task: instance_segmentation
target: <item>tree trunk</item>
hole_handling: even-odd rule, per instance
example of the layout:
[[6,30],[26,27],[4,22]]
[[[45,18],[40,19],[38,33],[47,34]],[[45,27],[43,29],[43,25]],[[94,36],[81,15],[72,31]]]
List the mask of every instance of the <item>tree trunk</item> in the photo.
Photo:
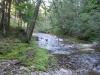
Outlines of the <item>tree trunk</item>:
[[8,10],[8,29],[10,25],[10,19],[11,7],[12,0],[7,0],[9,1],[9,4],[8,7],[9,5]]
[[4,36],[6,36],[9,28],[10,22],[10,16],[11,4],[12,0],[3,0],[2,3],[2,13],[1,26],[2,32]]
[[37,0],[37,3],[34,11],[33,20],[31,24],[27,29],[27,41],[28,43],[31,39],[33,32],[36,22],[38,16],[39,10],[39,8],[41,4],[42,0]]
[[6,16],[5,9],[6,7],[5,0],[2,2],[2,13],[1,26],[2,32],[5,37],[6,33],[6,24],[5,26],[6,21],[6,17],[5,14]]

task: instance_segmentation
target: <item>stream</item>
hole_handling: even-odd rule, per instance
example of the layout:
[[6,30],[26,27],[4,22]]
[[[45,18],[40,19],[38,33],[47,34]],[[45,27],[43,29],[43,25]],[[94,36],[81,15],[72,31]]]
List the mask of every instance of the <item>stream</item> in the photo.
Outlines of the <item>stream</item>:
[[[59,70],[56,70],[45,73],[42,74],[42,73],[39,75],[85,75],[83,74],[88,75],[100,75],[100,53],[96,51],[96,50],[92,48],[94,44],[83,44],[81,43],[77,44],[66,42],[66,44],[65,44],[63,39],[62,38],[58,38],[57,36],[49,34],[41,33],[34,33],[33,35],[35,38],[39,46],[40,47],[48,50],[49,53],[53,55],[57,58],[57,62],[59,65]],[[34,75],[36,74],[31,74]]]

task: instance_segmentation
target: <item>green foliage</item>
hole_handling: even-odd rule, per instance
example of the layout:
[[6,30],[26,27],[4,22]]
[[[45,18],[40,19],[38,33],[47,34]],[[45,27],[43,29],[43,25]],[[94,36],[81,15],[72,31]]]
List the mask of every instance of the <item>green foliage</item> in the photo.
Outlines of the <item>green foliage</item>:
[[48,50],[41,49],[37,49],[36,54],[34,58],[34,61],[35,69],[38,70],[46,71],[48,67],[48,62],[49,64],[48,60],[48,56],[49,58],[47,51]]
[[[9,60],[17,60],[21,62],[21,64],[23,64],[29,67],[30,69],[30,66],[34,65],[35,66],[34,69],[44,71],[48,68],[48,60],[49,56],[48,55],[47,50],[39,48],[34,41],[33,39],[32,42],[29,44],[25,43],[21,43],[18,39],[12,38],[11,39],[7,38],[9,39],[5,39],[4,38],[5,42],[4,41],[0,41],[0,49],[1,47],[5,49],[6,52],[3,51],[2,53],[4,54],[0,54],[0,60],[6,60],[4,59]],[[5,47],[4,43],[5,45],[7,42],[7,48],[5,48]]]
[[17,3],[15,3],[14,7],[15,5],[15,9],[17,13],[19,16],[18,17],[25,22],[29,24],[32,22],[32,19],[34,11],[35,4],[30,2],[31,1],[25,0],[22,1]]
[[[99,39],[100,31],[99,33],[100,25],[100,1],[98,0],[83,0],[85,1],[81,0],[66,0],[60,1],[62,0],[56,0],[58,1],[54,1],[52,4],[51,2],[50,11],[51,23],[50,23],[53,29],[51,29],[51,32],[54,33],[61,35],[61,34],[63,35],[67,35],[79,38],[80,39],[88,41],[93,41]],[[54,4],[55,3],[55,6]]]
[[86,8],[89,12],[90,11],[94,9],[100,8],[100,1],[98,0],[86,0],[87,3]]

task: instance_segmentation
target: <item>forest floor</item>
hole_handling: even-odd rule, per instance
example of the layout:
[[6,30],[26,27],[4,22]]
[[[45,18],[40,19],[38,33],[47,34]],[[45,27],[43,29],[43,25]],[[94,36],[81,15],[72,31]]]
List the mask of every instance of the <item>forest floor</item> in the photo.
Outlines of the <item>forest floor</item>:
[[[11,36],[4,38],[1,36],[0,37],[0,75],[4,73],[4,70],[6,70],[10,72],[8,72],[7,71],[7,75],[10,75],[8,74],[12,75],[10,73],[12,70],[12,68],[14,71],[14,69],[18,70],[22,70],[23,66],[25,71],[26,71],[26,67],[25,69],[26,66],[29,70],[29,71],[33,70],[32,71],[36,70],[39,71],[37,70],[41,71],[45,71],[48,67],[48,60],[49,56],[48,55],[47,50],[39,48],[33,38],[32,41],[30,44],[24,43],[23,43],[17,38],[13,36]],[[18,67],[19,65],[19,69]],[[11,71],[9,71],[9,70],[11,70]],[[5,75],[6,75],[6,74],[3,74]]]

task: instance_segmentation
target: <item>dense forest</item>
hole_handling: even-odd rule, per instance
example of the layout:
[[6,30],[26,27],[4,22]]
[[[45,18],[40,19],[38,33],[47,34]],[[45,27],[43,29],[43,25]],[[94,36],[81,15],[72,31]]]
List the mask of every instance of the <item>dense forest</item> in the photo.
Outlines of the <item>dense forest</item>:
[[[11,66],[7,67],[7,65],[2,66],[3,62],[5,62],[11,65],[15,66],[16,71],[17,73],[16,64],[23,66],[24,66],[24,70],[26,71],[25,67],[31,71],[46,71],[49,69],[54,68],[58,68],[58,61],[62,62],[64,66],[66,64],[68,69],[69,69],[69,64],[70,63],[64,64],[63,62],[68,61],[67,58],[69,58],[64,53],[64,57],[61,51],[60,53],[59,50],[63,50],[67,51],[72,50],[76,51],[72,55],[78,53],[83,54],[78,57],[80,58],[84,53],[88,54],[98,53],[93,57],[99,56],[100,48],[100,0],[0,0],[0,75],[31,75],[31,74],[16,74],[12,72],[12,68]],[[55,50],[56,47],[59,53],[54,54],[56,53],[51,54],[51,53],[53,49]],[[47,46],[48,44],[54,46],[55,44],[57,45],[53,48],[51,48]],[[75,75],[73,74],[59,74],[61,75]],[[42,44],[40,48],[40,42],[38,41],[42,41]],[[85,51],[89,51],[87,52],[80,52],[80,50]],[[59,75],[57,74],[47,74],[48,75]],[[6,69],[3,68],[6,67],[7,71],[1,71]],[[99,73],[98,75],[100,74],[100,64],[99,67]],[[53,38],[58,41],[54,42]],[[45,42],[46,46],[42,46]],[[77,75],[84,75],[82,74],[74,74]],[[51,39],[50,44],[49,43],[49,39]],[[43,38],[47,38],[44,41]],[[74,56],[70,57],[74,59]],[[74,66],[71,63],[70,66]],[[34,36],[35,34],[39,36]],[[60,68],[62,64],[60,63]],[[86,74],[88,75],[92,75],[92,74]],[[49,53],[48,49],[49,50],[51,51]],[[51,36],[53,36],[52,40]],[[33,74],[32,75],[36,75],[37,74]],[[93,75],[97,75],[98,74],[94,74]],[[43,74],[43,75],[47,75],[45,74]],[[56,36],[57,38],[54,37]],[[86,49],[83,48],[85,47]],[[72,52],[74,51],[69,51]],[[71,55],[67,55],[72,56]]]
[[[99,28],[100,21],[99,23],[100,17],[99,11],[100,13],[100,1],[98,0],[66,0],[54,0],[49,3],[48,2],[48,6],[44,1],[40,1],[42,0],[36,2],[33,0],[34,1],[28,0],[1,0],[1,4],[0,2],[1,7],[1,11],[0,13],[1,17],[0,21],[1,20],[0,29],[3,35],[5,36],[10,32],[9,29],[11,28],[12,22],[15,22],[15,25],[12,26],[17,27],[18,27],[24,30],[26,34],[27,38],[26,42],[27,41],[29,41],[32,36],[32,35],[35,25],[37,19],[37,31],[47,32],[56,34],[61,35],[66,35],[89,41],[93,41],[99,39],[99,33],[100,26]],[[41,8],[40,11],[39,11],[39,7]],[[38,17],[38,12],[39,12],[39,16]]]

